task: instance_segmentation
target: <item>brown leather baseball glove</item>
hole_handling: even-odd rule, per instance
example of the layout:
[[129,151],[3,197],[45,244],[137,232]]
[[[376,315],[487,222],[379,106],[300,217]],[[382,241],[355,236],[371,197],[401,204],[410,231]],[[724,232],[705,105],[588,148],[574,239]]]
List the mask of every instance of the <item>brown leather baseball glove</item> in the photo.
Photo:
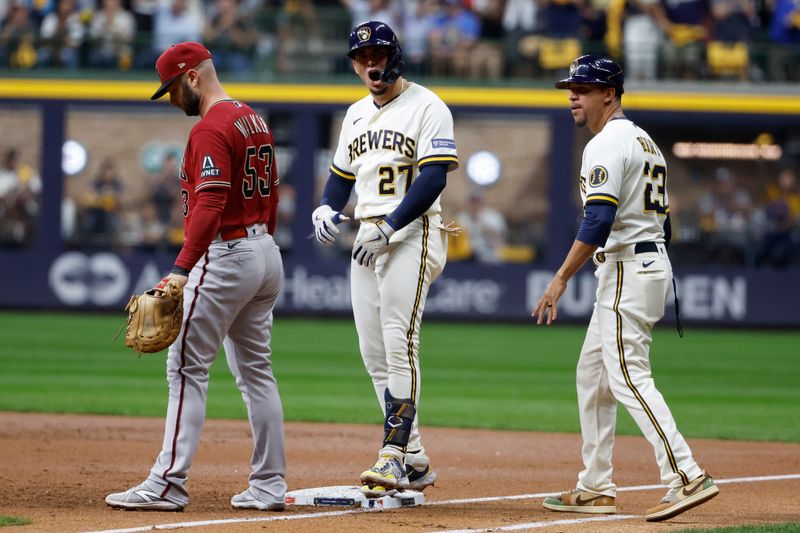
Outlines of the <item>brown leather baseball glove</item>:
[[140,295],[133,295],[125,309],[128,313],[128,320],[125,335],[125,345],[140,353],[153,353],[158,352],[170,346],[178,336],[181,326],[183,311],[183,288],[173,280],[165,278],[157,287],[149,290]]

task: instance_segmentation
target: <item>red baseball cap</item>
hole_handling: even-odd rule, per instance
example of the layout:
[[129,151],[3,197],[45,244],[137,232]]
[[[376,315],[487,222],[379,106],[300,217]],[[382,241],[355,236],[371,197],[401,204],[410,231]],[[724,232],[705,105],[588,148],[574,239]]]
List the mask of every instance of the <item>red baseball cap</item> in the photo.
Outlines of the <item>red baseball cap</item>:
[[184,42],[182,43],[174,44],[160,55],[156,62],[156,69],[162,83],[158,90],[152,95],[151,100],[156,100],[162,97],[167,91],[170,84],[179,76],[183,73],[195,67],[204,61],[211,59],[211,53],[202,44],[195,42]]

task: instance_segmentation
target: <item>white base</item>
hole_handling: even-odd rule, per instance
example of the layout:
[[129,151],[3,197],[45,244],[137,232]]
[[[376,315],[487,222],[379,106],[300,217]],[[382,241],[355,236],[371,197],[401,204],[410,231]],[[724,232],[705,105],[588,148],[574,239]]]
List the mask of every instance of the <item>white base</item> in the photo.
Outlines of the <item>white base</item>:
[[361,491],[360,487],[352,486],[331,486],[294,490],[286,493],[285,500],[286,505],[323,506],[335,506],[390,509],[404,507],[424,505],[424,496],[422,492],[410,490],[399,492],[392,496],[385,496],[378,498],[367,498]]

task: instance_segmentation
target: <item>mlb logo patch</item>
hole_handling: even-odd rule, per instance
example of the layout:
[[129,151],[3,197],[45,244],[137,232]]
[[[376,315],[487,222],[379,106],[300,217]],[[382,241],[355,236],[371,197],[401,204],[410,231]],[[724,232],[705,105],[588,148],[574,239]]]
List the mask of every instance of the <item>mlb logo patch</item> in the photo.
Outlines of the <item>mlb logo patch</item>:
[[433,138],[432,141],[432,148],[456,149],[456,145],[455,141],[451,139],[439,138]]

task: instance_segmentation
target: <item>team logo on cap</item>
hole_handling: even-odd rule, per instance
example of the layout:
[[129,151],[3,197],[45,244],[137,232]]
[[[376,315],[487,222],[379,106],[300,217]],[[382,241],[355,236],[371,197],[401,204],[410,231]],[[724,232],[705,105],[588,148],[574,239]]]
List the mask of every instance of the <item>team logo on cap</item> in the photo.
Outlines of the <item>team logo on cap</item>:
[[368,40],[371,36],[371,28],[370,28],[366,26],[359,28],[357,31],[357,36],[362,42]]
[[589,183],[591,187],[598,187],[605,183],[608,178],[608,174],[606,169],[602,166],[596,166],[591,169],[589,177]]
[[184,62],[182,62],[178,64],[178,68],[181,69],[187,64]]

